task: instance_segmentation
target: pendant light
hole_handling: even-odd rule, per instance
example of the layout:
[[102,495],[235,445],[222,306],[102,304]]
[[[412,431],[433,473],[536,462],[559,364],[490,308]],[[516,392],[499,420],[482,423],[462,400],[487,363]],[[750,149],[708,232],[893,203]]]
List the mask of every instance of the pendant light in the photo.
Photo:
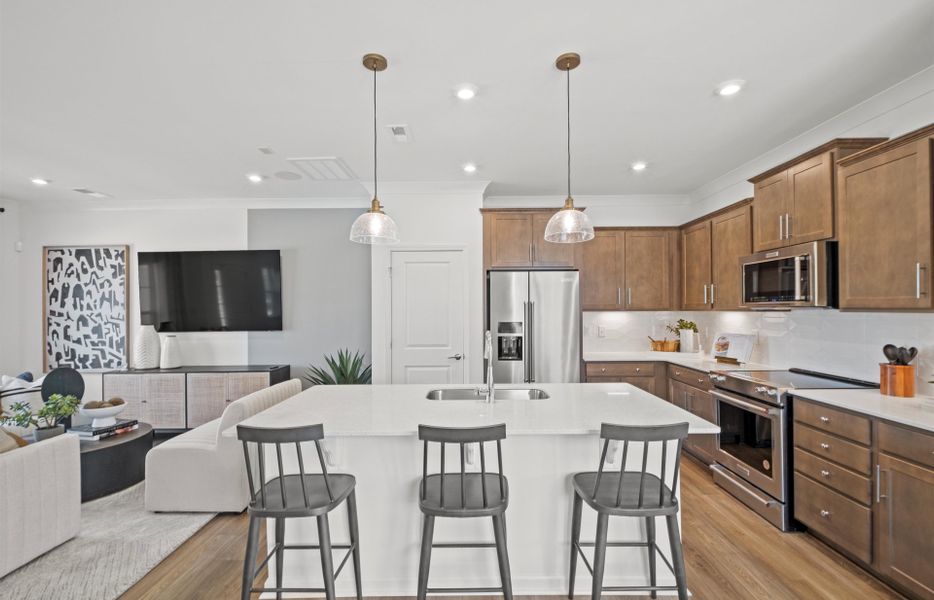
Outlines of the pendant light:
[[575,53],[566,53],[558,57],[555,64],[559,70],[565,71],[567,78],[567,143],[568,169],[567,180],[568,194],[563,207],[551,217],[546,227],[544,237],[546,241],[557,243],[575,243],[588,241],[594,238],[594,230],[587,215],[575,208],[573,199],[571,195],[571,162],[570,139],[570,71],[580,65],[580,56]]
[[392,218],[384,213],[378,199],[377,168],[377,72],[385,70],[388,65],[386,58],[378,54],[368,54],[363,57],[363,66],[373,72],[373,119],[374,193],[370,209],[358,217],[353,223],[350,234],[350,240],[357,243],[368,244],[394,244],[399,242],[396,225]]

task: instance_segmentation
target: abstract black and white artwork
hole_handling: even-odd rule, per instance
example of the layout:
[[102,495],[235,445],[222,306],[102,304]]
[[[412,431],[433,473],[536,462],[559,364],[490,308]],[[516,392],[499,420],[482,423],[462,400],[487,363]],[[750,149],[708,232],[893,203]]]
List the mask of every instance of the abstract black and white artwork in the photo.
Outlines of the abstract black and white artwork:
[[128,246],[108,246],[78,247],[44,247],[44,294],[45,368],[70,367],[77,369],[121,369],[128,367],[127,332],[127,270]]

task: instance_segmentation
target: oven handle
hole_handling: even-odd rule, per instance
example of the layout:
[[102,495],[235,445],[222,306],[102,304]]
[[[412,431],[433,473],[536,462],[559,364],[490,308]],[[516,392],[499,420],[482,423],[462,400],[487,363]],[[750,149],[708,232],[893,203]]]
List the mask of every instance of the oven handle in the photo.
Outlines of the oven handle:
[[770,417],[778,415],[780,409],[776,408],[766,408],[738,398],[733,396],[729,396],[716,391],[710,391],[711,395],[718,399],[743,409],[765,417]]

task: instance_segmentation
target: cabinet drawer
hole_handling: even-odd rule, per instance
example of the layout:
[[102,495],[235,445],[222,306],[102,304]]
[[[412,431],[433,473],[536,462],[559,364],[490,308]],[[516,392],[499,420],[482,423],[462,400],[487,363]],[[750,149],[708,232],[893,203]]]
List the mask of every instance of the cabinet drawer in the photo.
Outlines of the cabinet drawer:
[[839,492],[868,506],[871,504],[871,480],[821,458],[800,448],[796,448],[794,452],[795,470]]
[[794,431],[795,446],[806,450],[825,459],[838,463],[866,476],[870,475],[871,467],[870,449],[838,437],[795,422]]
[[878,422],[878,446],[880,451],[900,456],[930,468],[934,468],[934,436],[882,422]]
[[796,472],[794,479],[795,518],[814,531],[866,563],[871,563],[871,510]]
[[655,372],[655,365],[651,362],[590,362],[586,364],[586,376],[593,376],[602,377],[609,376],[654,376]]
[[795,398],[794,405],[795,420],[811,426],[857,442],[868,446],[870,442],[871,423],[868,418],[848,413],[821,405],[801,400]]
[[704,372],[671,364],[669,368],[669,377],[682,382],[690,386],[704,390],[708,390],[710,387],[709,375]]

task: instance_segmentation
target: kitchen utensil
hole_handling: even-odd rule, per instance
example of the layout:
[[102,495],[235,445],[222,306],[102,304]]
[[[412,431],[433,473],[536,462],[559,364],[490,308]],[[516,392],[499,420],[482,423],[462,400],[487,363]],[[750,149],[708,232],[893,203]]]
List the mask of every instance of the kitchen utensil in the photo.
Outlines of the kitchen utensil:
[[908,360],[906,364],[911,362],[917,357],[918,353],[918,349],[916,347],[912,347],[908,349],[909,356]]
[[898,348],[892,344],[886,344],[883,348],[883,353],[888,360],[890,364],[895,364],[898,359]]

